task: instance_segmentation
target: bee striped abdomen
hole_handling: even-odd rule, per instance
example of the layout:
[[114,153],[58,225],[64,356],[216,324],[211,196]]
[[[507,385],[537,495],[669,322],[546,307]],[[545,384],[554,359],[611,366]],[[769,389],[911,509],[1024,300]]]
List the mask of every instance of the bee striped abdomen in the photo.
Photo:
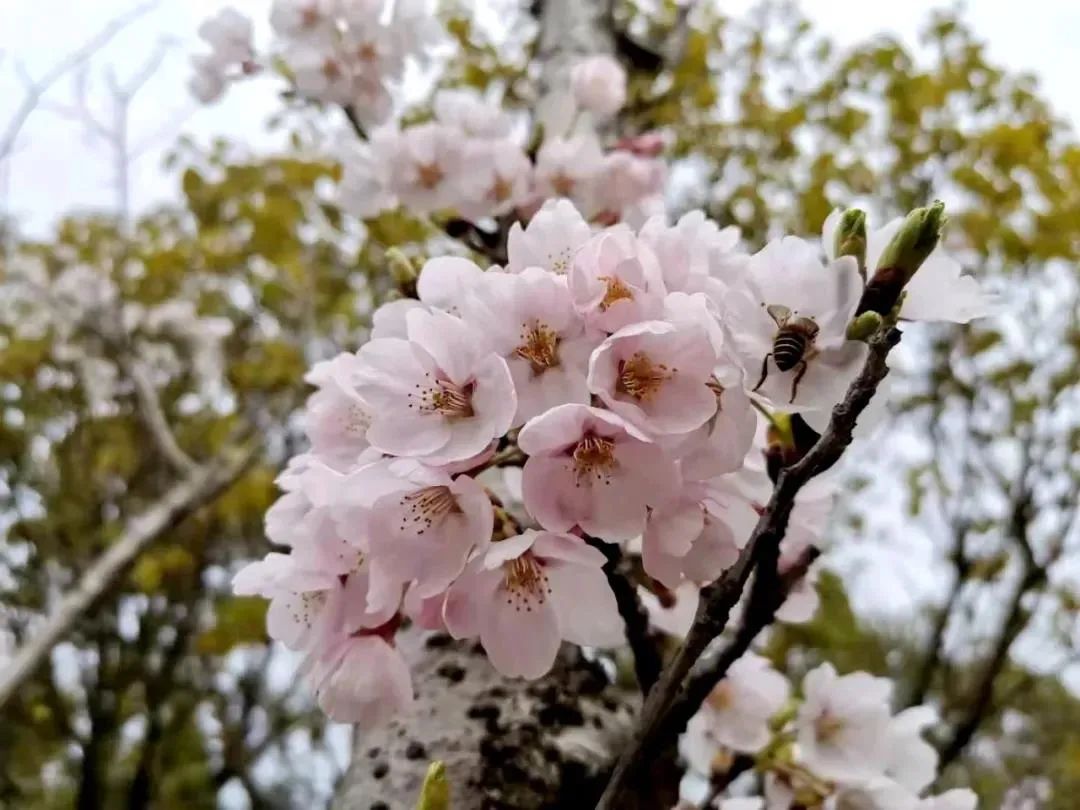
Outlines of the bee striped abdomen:
[[777,368],[782,372],[790,371],[802,360],[806,352],[808,344],[808,338],[802,331],[785,327],[780,329],[776,335],[773,345],[773,358]]

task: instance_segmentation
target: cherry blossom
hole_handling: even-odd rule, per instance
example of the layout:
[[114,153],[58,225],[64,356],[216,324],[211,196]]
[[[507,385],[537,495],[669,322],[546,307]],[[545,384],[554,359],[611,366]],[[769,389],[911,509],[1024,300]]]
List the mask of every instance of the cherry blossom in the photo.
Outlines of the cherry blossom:
[[355,723],[364,728],[371,728],[385,724],[398,715],[408,711],[413,703],[413,689],[408,665],[392,643],[377,632],[355,634],[341,639],[323,654],[314,660],[309,672],[309,681],[313,684],[320,708],[332,719],[339,722]]
[[353,353],[343,353],[332,359],[315,365],[305,378],[307,382],[319,386],[309,399],[305,411],[305,430],[314,454],[346,471],[369,446],[366,437],[371,420],[371,410],[354,388],[360,359]]
[[766,659],[753,653],[746,653],[731,666],[727,675],[710,694],[702,709],[692,721],[687,734],[704,734],[715,744],[736,752],[751,754],[756,753],[768,744],[772,736],[769,726],[769,720],[784,707],[790,695],[790,686],[786,678],[774,669]]
[[476,285],[473,317],[478,328],[482,327],[493,350],[507,360],[517,396],[518,408],[512,426],[518,426],[553,407],[567,403],[588,404],[589,398],[586,377],[590,354],[599,341],[599,336],[589,334],[582,319],[573,306],[565,280],[537,267],[530,267],[517,274],[488,273],[483,284]]
[[452,207],[457,197],[465,155],[465,143],[454,129],[435,122],[411,126],[403,130],[383,129],[373,133],[371,141],[373,159],[385,167],[390,190],[402,204],[423,211],[433,211],[446,207]]
[[253,28],[251,19],[230,7],[226,7],[213,16],[203,21],[198,28],[198,35],[212,47],[212,60],[217,66],[240,65],[254,58],[252,39]]
[[561,198],[547,201],[531,219],[525,228],[515,221],[508,234],[508,263],[506,269],[510,272],[519,272],[528,267],[537,267],[559,275],[567,274],[578,251],[591,237],[592,230],[572,202]]
[[505,675],[537,679],[552,668],[561,640],[589,646],[612,646],[621,643],[624,634],[616,602],[602,569],[607,558],[580,538],[549,532],[531,530],[491,545],[448,590],[444,610],[445,625],[456,638],[479,637],[494,666]]
[[582,59],[571,68],[570,84],[577,104],[600,118],[610,118],[623,107],[626,101],[627,85],[626,70],[613,58],[602,53]]
[[318,38],[329,37],[334,31],[334,13],[338,5],[337,0],[274,0],[270,13],[270,25],[280,36],[291,38]]
[[517,407],[512,377],[505,361],[487,348],[484,339],[461,320],[439,310],[413,309],[406,314],[408,339],[382,338],[370,341],[360,349],[356,388],[359,395],[371,405],[373,416],[366,436],[372,446],[387,454],[420,457],[435,466],[466,458],[483,451],[492,439],[505,433],[512,423]]
[[660,447],[648,441],[644,435],[610,412],[583,405],[565,403],[527,422],[518,436],[519,447],[530,456],[523,470],[523,491],[526,507],[541,525],[551,531],[567,531],[577,527],[589,534],[611,541],[627,540],[644,531],[647,507],[664,505],[678,489],[678,474],[675,464]]
[[803,682],[804,702],[799,710],[796,722],[798,757],[812,772],[824,778],[844,782],[858,782],[878,778],[883,774],[888,760],[890,716],[888,703],[891,691],[891,682],[860,672],[839,676],[831,664],[825,663],[808,673]]
[[586,132],[568,137],[550,137],[545,139],[537,154],[535,169],[535,189],[542,199],[554,197],[568,197],[580,206],[588,206],[593,192],[593,183],[603,168],[603,153],[594,134]]
[[506,138],[494,140],[479,140],[471,142],[465,156],[466,169],[462,185],[461,198],[457,203],[457,209],[464,215],[475,219],[502,214],[528,202],[531,197],[532,164],[522,148],[514,141]]
[[496,104],[486,101],[473,91],[464,89],[441,89],[434,95],[433,106],[436,119],[442,124],[458,130],[470,137],[486,139],[503,139],[510,135],[514,120]]
[[663,321],[645,321],[625,326],[606,339],[592,356],[589,366],[588,388],[601,399],[608,408],[651,436],[685,433],[704,425],[717,411],[717,399],[709,384],[717,358],[706,331],[694,324],[678,325]]
[[660,317],[663,312],[665,291],[660,264],[652,252],[625,224],[606,229],[590,238],[576,254],[569,274],[569,286],[575,305],[583,314],[591,327],[610,333],[630,324]]
[[669,292],[708,293],[718,305],[722,301],[724,291],[740,281],[749,256],[739,250],[740,232],[737,227],[731,226],[721,229],[700,210],[685,212],[674,226],[668,226],[663,217],[651,217],[640,229],[639,238],[649,246],[657,256],[662,266],[665,286]]
[[428,598],[444,591],[462,570],[474,549],[482,549],[490,542],[494,518],[490,500],[480,485],[466,474],[451,478],[449,474],[406,459],[397,459],[376,463],[353,474],[345,485],[354,491],[359,490],[372,500],[363,525],[368,537],[375,604],[396,604],[405,585],[412,583],[416,598]]
[[[734,354],[738,357],[749,380],[758,380],[752,389],[779,408],[831,408],[841,398],[866,357],[866,345],[846,339],[846,329],[853,316],[863,289],[855,258],[845,256],[823,265],[813,244],[792,236],[771,242],[748,260],[742,282],[728,292],[725,324]],[[784,369],[777,366],[777,348],[789,349],[781,353]]]

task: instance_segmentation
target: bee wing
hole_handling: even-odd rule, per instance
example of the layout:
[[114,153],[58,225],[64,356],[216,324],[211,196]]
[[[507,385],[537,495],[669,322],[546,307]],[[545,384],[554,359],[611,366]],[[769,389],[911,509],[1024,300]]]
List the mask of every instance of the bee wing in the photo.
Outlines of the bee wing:
[[781,327],[789,320],[792,314],[791,309],[785,306],[775,304],[766,306],[766,311],[778,326]]

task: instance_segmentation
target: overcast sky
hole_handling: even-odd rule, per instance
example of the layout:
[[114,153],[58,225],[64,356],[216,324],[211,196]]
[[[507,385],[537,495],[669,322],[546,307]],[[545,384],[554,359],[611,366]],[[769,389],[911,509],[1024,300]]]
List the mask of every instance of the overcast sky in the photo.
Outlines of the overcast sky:
[[[102,87],[104,72],[111,67],[121,81],[139,68],[162,40],[173,43],[162,67],[133,110],[133,141],[146,147],[134,168],[134,204],[137,208],[175,193],[176,179],[160,170],[163,154],[181,131],[203,139],[220,134],[257,148],[274,144],[261,126],[275,105],[270,82],[256,82],[232,90],[221,104],[200,109],[185,93],[189,53],[196,48],[195,30],[200,20],[217,8],[230,4],[264,22],[269,0],[161,0],[155,9],[118,37],[95,61],[88,98],[101,118],[109,114]],[[106,149],[60,112],[45,108],[30,118],[9,166],[7,206],[31,230],[40,231],[59,214],[77,207],[109,206],[114,198]],[[1035,71],[1056,108],[1075,122],[1080,120],[1080,97],[1075,88],[1080,67],[1080,3],[1075,0],[973,0],[967,4],[967,16],[990,45],[991,55],[1013,69]],[[38,76],[113,18],[136,5],[136,0],[0,0],[0,133],[23,96],[15,65],[22,62],[30,76]],[[886,29],[911,42],[929,10],[945,4],[929,0],[877,3],[856,3],[837,0],[805,0],[803,6],[821,27],[845,44]],[[70,105],[73,95],[71,81],[63,81],[48,95],[52,105]],[[751,0],[724,0],[724,7],[736,11],[752,6]]]

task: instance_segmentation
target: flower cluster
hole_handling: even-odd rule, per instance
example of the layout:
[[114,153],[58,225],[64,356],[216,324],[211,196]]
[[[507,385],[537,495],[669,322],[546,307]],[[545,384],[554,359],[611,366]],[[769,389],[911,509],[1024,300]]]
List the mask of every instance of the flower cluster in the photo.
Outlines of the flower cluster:
[[230,7],[222,10],[199,26],[199,34],[211,51],[194,57],[190,91],[203,103],[217,102],[232,81],[271,67],[284,71],[296,94],[311,101],[344,106],[359,120],[372,125],[383,121],[390,115],[392,104],[390,90],[401,78],[409,57],[419,57],[433,32],[426,4],[419,0],[273,0],[269,21],[277,39],[270,53],[260,56],[255,52],[251,20]]
[[737,756],[752,757],[756,768],[765,774],[765,798],[728,800],[719,807],[783,810],[794,807],[869,808],[876,810],[974,810],[977,796],[969,790],[952,790],[943,794],[920,798],[937,775],[938,751],[921,735],[937,720],[934,710],[921,705],[893,714],[890,707],[892,682],[860,671],[841,676],[827,663],[807,673],[802,683],[801,696],[795,701],[788,679],[763,658],[749,652],[732,665],[688,727],[679,747],[692,770],[707,778],[722,778]]
[[[406,708],[412,698],[408,670],[394,640],[405,621],[480,642],[494,665],[509,676],[540,677],[552,666],[562,640],[598,648],[621,644],[624,627],[604,571],[604,543],[640,549],[644,571],[663,589],[700,588],[734,563],[772,486],[753,443],[760,430],[755,406],[819,414],[839,400],[867,347],[847,334],[864,286],[856,257],[823,258],[828,248],[788,236],[749,256],[739,250],[737,233],[719,228],[697,211],[672,226],[655,217],[635,231],[624,223],[595,230],[569,200],[558,198],[509,231],[507,266],[483,269],[463,257],[429,259],[416,280],[417,299],[397,299],[376,310],[372,338],[355,353],[344,353],[311,369],[306,422],[311,451],[293,460],[279,482],[285,493],[267,515],[267,534],[281,549],[237,574],[236,591],[270,598],[269,633],[307,656],[306,668],[325,709],[333,718],[372,724]],[[781,550],[781,566],[790,565],[822,531],[832,491],[825,485],[802,492]],[[809,586],[783,606],[788,619],[805,619],[814,609]],[[504,472],[521,467],[518,483],[508,487]]]
[[400,204],[419,214],[448,211],[473,221],[514,212],[533,213],[542,202],[553,197],[568,197],[593,222],[642,221],[650,211],[662,209],[662,194],[666,180],[666,166],[658,157],[664,142],[652,134],[614,142],[605,149],[597,125],[620,108],[626,97],[626,77],[621,67],[609,57],[595,57],[576,64],[572,78],[574,91],[549,95],[537,117],[543,137],[532,155],[526,148],[529,120],[504,110],[471,90],[445,89],[435,94],[432,119],[403,128],[390,124],[373,131],[369,140],[344,146],[341,200],[345,208],[363,219]]

